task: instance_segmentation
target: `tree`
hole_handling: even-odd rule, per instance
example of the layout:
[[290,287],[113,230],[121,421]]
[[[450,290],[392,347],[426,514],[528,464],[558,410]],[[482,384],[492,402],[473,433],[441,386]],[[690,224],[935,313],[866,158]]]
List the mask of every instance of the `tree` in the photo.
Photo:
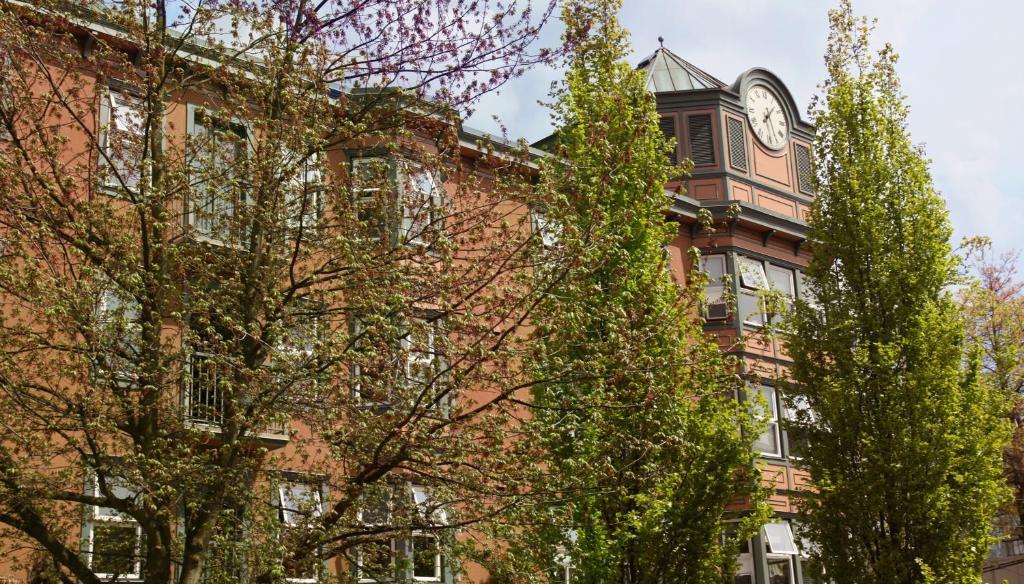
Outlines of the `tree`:
[[560,504],[535,506],[533,525],[519,554],[556,571],[571,568],[574,582],[607,583],[709,582],[728,577],[736,540],[726,535],[729,504],[746,498],[754,511],[736,537],[745,538],[764,520],[763,494],[754,470],[751,437],[757,435],[756,424],[734,398],[742,386],[736,361],[725,358],[714,341],[704,335],[697,301],[704,282],[698,273],[686,287],[673,282],[666,248],[678,228],[667,220],[664,186],[671,175],[686,169],[667,166],[665,154],[672,146],[659,130],[654,97],[646,88],[643,76],[623,61],[629,42],[615,15],[621,4],[615,0],[568,1],[561,12],[570,46],[567,78],[555,95],[556,146],[541,166],[546,218],[558,237],[548,254],[553,265],[540,267],[537,277],[551,289],[536,313],[535,388],[528,434],[535,437],[546,456],[535,492],[555,495]]
[[822,87],[825,98],[814,107],[818,192],[809,217],[813,256],[805,276],[816,303],[798,302],[787,340],[793,359],[790,405],[799,412],[792,431],[810,443],[803,464],[810,473],[815,491],[800,508],[806,537],[820,545],[819,553],[830,579],[839,583],[977,582],[990,541],[991,521],[1005,493],[999,461],[1007,437],[1004,395],[983,381],[977,356],[964,339],[964,323],[950,291],[958,265],[949,245],[951,230],[942,198],[934,190],[922,149],[911,144],[907,124],[907,110],[895,71],[896,55],[889,45],[874,53],[869,45],[871,24],[854,16],[848,0],[830,13],[831,30],[825,59],[828,75]]
[[340,557],[374,578],[397,570],[404,580],[418,567],[435,570],[436,547],[457,567],[456,529],[494,518],[525,485],[516,453],[501,448],[517,407],[512,398],[531,382],[522,372],[518,332],[532,309],[533,283],[515,276],[531,266],[538,244],[528,225],[526,160],[480,146],[477,160],[460,154],[456,112],[541,58],[527,50],[546,14],[535,17],[523,5],[452,2],[174,2],[126,0],[112,3],[0,2],[0,130],[0,299],[0,551],[10,561],[37,562],[65,582],[141,576],[147,583],[276,582],[286,577],[326,577],[319,560]]
[[1014,430],[1013,437],[1004,454],[1004,465],[1007,478],[1014,491],[1014,510],[1018,526],[1024,525],[1024,459],[1024,403],[1020,400],[1024,388],[1024,283],[1019,279],[1017,267],[1019,256],[1018,252],[1008,252],[996,257],[991,256],[989,241],[973,241],[970,267],[975,279],[971,284],[962,288],[959,299],[967,327],[968,339],[982,350],[981,361],[985,378],[997,390],[1013,399],[1013,406],[1009,413],[1009,419]]

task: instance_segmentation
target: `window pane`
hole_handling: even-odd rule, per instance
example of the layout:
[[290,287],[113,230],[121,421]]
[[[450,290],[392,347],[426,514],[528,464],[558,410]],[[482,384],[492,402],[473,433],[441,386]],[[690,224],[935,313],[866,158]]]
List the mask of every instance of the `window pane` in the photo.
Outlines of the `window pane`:
[[417,578],[440,579],[440,557],[437,540],[431,536],[417,536],[413,538],[413,575]]
[[767,561],[768,563],[768,580],[769,584],[793,584],[793,579],[792,562],[790,558],[775,558],[769,557]]
[[744,257],[738,257],[738,264],[739,270],[741,277],[741,285],[746,288],[757,290],[764,290],[768,289],[768,282],[762,262]]
[[[114,498],[121,500],[127,500],[134,498],[134,491],[124,484],[124,480],[117,478],[107,478],[106,481],[109,489]],[[96,507],[94,513],[94,518],[109,518],[126,519],[127,517],[118,511],[110,507]],[[98,496],[102,494],[99,488],[98,478],[92,477],[95,482],[95,492]]]
[[710,282],[715,283],[721,282],[725,274],[725,256],[721,254],[702,256],[702,271],[706,272]]
[[788,269],[776,266],[769,266],[767,274],[770,282],[771,288],[790,298],[795,298],[794,272]]
[[794,538],[788,522],[772,522],[764,525],[763,530],[771,553],[780,554],[797,555],[797,550]]
[[281,518],[286,525],[296,525],[306,519],[319,516],[321,512],[321,496],[318,486],[313,484],[297,482],[289,482],[281,485],[279,492],[281,508]]
[[744,323],[756,326],[762,326],[765,320],[762,303],[762,299],[755,293],[743,290],[741,290],[737,300],[737,307]]
[[98,522],[93,524],[92,559],[92,570],[98,574],[116,574],[121,576],[136,574],[136,568],[138,541],[137,525],[131,522],[119,523]]
[[[780,453],[780,438],[779,433],[777,404],[775,391],[773,387],[765,385],[760,385],[758,389],[761,396],[766,402],[763,406],[766,409],[755,412],[759,417],[767,421],[767,426],[764,432],[754,441],[754,448],[758,451],[763,453],[776,455]],[[752,407],[762,407],[757,404]]]

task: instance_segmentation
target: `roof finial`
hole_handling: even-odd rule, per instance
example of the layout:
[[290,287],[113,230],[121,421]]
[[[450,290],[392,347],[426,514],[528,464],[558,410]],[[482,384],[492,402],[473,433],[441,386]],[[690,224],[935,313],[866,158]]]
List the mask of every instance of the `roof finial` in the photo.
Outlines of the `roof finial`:
[[658,40],[662,49],[664,48],[664,37],[659,35]]

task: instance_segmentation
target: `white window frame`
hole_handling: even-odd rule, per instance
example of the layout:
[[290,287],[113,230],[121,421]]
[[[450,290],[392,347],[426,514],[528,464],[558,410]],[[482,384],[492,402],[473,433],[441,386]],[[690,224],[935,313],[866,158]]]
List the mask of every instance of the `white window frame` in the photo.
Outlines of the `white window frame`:
[[[96,309],[97,322],[102,326],[106,327],[115,322],[114,313],[119,312],[124,322],[126,335],[133,337],[135,342],[140,342],[142,329],[138,321],[140,314],[140,308],[133,298],[125,303],[118,293],[108,285],[101,289]],[[137,374],[133,371],[116,370],[110,372],[123,383],[131,384],[137,381]],[[130,337],[127,342],[133,342]],[[131,346],[127,345],[126,350]]]
[[[300,162],[295,160],[295,155],[290,151],[284,150],[285,165],[297,164],[301,166],[284,185],[286,189],[285,205],[286,215],[286,225],[290,231],[301,228],[304,233],[315,234],[325,211],[325,188],[322,169],[324,157],[322,152],[313,153]],[[306,205],[305,212],[302,212],[302,205]]]
[[[389,525],[391,521],[392,507],[394,503],[394,494],[390,492],[388,498],[382,502],[383,517],[376,521],[369,521],[365,516],[364,508],[360,508],[357,512],[357,522],[368,527],[383,527]],[[356,579],[360,584],[367,583],[375,583],[379,581],[371,577],[364,577],[361,556],[361,545],[367,545],[363,544],[356,547],[353,559]],[[398,549],[396,537],[390,537],[387,542],[391,555],[391,570],[393,575],[397,572]],[[372,542],[373,546],[384,542]]]
[[[420,531],[413,531],[410,538],[410,562],[412,569],[412,577],[413,581],[422,582],[442,582],[444,578],[444,573],[443,556],[440,545],[440,540],[437,535]],[[416,547],[415,543],[417,538],[429,538],[434,540],[434,573],[431,577],[415,575],[415,561]]]
[[[206,212],[208,197],[204,187],[195,187],[192,195],[202,196],[203,200],[199,201],[192,197],[187,201],[186,212],[186,222],[197,239],[218,245],[239,247],[239,243],[221,239],[221,235],[231,236],[230,233],[215,232],[220,212],[230,215],[229,220],[233,220],[236,213],[249,202],[249,194],[241,191],[237,200],[230,201],[215,199],[212,206],[223,205],[223,209],[212,209]],[[197,130],[199,116],[205,116],[212,121],[228,126],[228,131],[242,130],[237,138],[242,141],[241,150],[247,157],[252,155],[252,146],[250,142],[252,130],[249,125],[238,119],[219,116],[215,110],[189,102],[186,106],[187,119],[186,128],[187,140],[198,140],[200,136]],[[197,208],[202,208],[207,217],[197,217]],[[198,156],[202,153],[190,147],[190,156]],[[203,126],[207,136],[212,128],[206,122]],[[189,184],[194,186],[194,178],[190,171]],[[215,156],[220,159],[223,155],[218,151]]]
[[[442,219],[439,215],[444,199],[444,184],[436,172],[416,163],[406,161],[400,164],[400,201],[402,219],[400,241],[408,245],[426,247],[430,245],[430,235],[441,232],[444,228],[439,224]],[[425,177],[430,186],[429,193],[415,187],[421,184],[416,177]],[[416,198],[417,202],[421,199],[426,208],[418,204],[415,209],[411,209],[408,203],[412,198],[414,192],[418,194]]]
[[545,209],[537,208],[531,209],[531,225],[534,233],[539,237],[544,248],[548,249],[552,249],[557,247],[561,241],[562,227],[556,220],[551,219],[549,215]]
[[[129,574],[117,574],[118,581],[141,581],[142,549],[142,528],[135,520],[116,511],[112,514],[101,513],[103,507],[96,505],[90,505],[86,514],[86,536],[84,540],[84,552],[88,559],[88,566],[92,569],[94,558],[96,530],[96,524],[134,525],[136,533],[135,542],[137,556],[134,565],[134,572]],[[92,473],[88,479],[89,491],[92,496],[101,497],[99,479]],[[93,572],[100,580],[108,580],[114,578],[115,574]],[[111,489],[117,489],[117,485],[111,485]]]
[[[307,489],[313,500],[313,504],[309,510],[312,517],[317,518],[321,516],[325,509],[323,485],[315,482],[289,479],[280,479],[277,485],[277,504],[280,522],[287,527],[298,527],[303,524],[299,519],[303,515],[301,507],[290,509],[286,506],[295,487],[302,487]],[[322,569],[320,555],[318,551],[318,561],[315,568],[315,573],[312,578],[292,577],[286,577],[284,581],[294,584],[314,584],[319,581],[319,576]],[[289,512],[293,516],[289,520]]]
[[[0,55],[0,106],[5,101],[9,102],[7,106],[11,109],[10,115],[14,116],[13,90],[11,86],[13,85],[8,74],[13,68],[11,55],[7,53]],[[13,137],[5,125],[0,125],[0,141],[8,141],[13,139]]]
[[[710,254],[701,256],[700,270],[709,275],[709,280],[704,289],[705,299],[703,310],[705,320],[727,320],[729,316],[729,310],[726,298],[727,285],[725,279],[728,275],[726,254]],[[725,307],[722,313],[712,312],[712,307]],[[716,272],[721,272],[720,278],[711,278],[711,275]],[[710,264],[719,264],[717,268],[712,269]]]
[[[741,297],[752,298],[759,312],[751,313],[740,308],[745,303],[737,301],[737,309],[744,325],[760,328],[767,322],[762,294],[769,289],[769,284],[763,261],[740,255],[736,257],[737,269],[739,273],[739,292]],[[754,320],[758,315],[761,320]]]
[[[99,146],[102,151],[99,158],[100,165],[109,168],[104,186],[113,193],[117,193],[127,186],[129,191],[138,191],[142,178],[142,167],[131,169],[132,161],[120,161],[122,167],[118,168],[111,145],[113,134],[134,134],[134,137],[140,140],[144,137],[144,114],[141,110],[142,104],[140,99],[124,91],[108,87],[101,94],[100,111],[100,123]],[[114,174],[115,170],[122,175],[120,182]]]
[[769,432],[773,432],[776,447],[776,451],[772,452],[761,450],[757,450],[761,455],[774,458],[783,458],[782,449],[781,430],[779,416],[779,393],[777,387],[762,383],[758,383],[749,387],[748,390],[753,389],[760,395],[764,396],[765,390],[770,390],[771,395],[770,399],[766,399],[769,409],[767,422],[767,426],[764,433],[758,436],[758,441]]
[[789,522],[787,521],[773,521],[762,526],[762,532],[765,538],[766,545],[770,554],[794,556],[799,555],[799,550]]

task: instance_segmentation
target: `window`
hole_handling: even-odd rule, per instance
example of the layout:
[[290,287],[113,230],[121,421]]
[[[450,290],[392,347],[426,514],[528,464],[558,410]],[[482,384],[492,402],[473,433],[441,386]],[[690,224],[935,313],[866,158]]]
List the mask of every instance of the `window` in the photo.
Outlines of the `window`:
[[443,558],[437,537],[433,535],[419,533],[412,536],[412,559],[413,577],[414,581],[441,582],[443,578]]
[[758,391],[765,402],[765,410],[757,412],[761,417],[767,421],[767,427],[763,432],[754,442],[754,448],[762,454],[770,456],[781,456],[781,444],[779,423],[777,394],[774,387],[760,383],[757,387]]
[[573,570],[571,559],[564,547],[559,546],[554,561],[554,565],[548,570],[548,582],[551,584],[569,584],[572,582]]
[[10,129],[13,124],[15,117],[15,105],[13,85],[13,78],[15,74],[14,66],[12,60],[7,48],[0,53],[0,140],[10,140],[12,136]]
[[[354,556],[355,569],[357,580],[362,583],[377,582],[388,582],[394,580],[396,572],[397,541],[392,537],[383,537],[381,539],[360,544],[355,551]],[[385,528],[391,523],[391,504],[392,495],[388,492],[384,492],[377,498],[371,498],[365,502],[358,515],[358,520],[365,526],[371,528]]]
[[739,311],[744,324],[761,327],[766,323],[763,304],[763,293],[769,289],[768,279],[762,262],[746,257],[737,257],[738,270],[740,275],[740,293],[737,302]]
[[[359,522],[368,527],[387,528],[391,522],[392,505],[393,499],[403,506],[412,503],[415,514],[412,519],[413,529],[400,538],[391,537],[360,544],[355,553],[355,569],[359,582],[378,582],[394,580],[399,566],[415,581],[426,582],[441,582],[445,580],[445,559],[439,534],[429,530],[431,526],[448,526],[448,516],[443,506],[432,497],[430,489],[424,486],[407,484],[403,486],[395,486],[394,491],[387,492],[380,498],[368,498],[359,515]],[[404,492],[399,499],[394,499],[394,494]]]
[[364,228],[369,239],[381,239],[388,231],[389,213],[391,205],[390,166],[386,158],[354,158],[352,162],[352,181],[353,201],[358,219]]
[[[360,361],[352,365],[353,395],[362,405],[393,407],[399,405],[395,400],[401,400],[407,407],[417,407],[423,410],[435,410],[441,415],[447,415],[450,404],[444,381],[444,361],[438,343],[444,328],[437,318],[417,318],[398,326],[387,323],[381,325],[379,333],[364,319],[356,317],[352,319],[351,332],[354,348]],[[361,355],[361,346],[380,346],[379,342],[392,345],[395,358],[384,363],[363,362]]]
[[101,150],[100,161],[101,165],[106,171],[105,185],[113,189],[137,192],[141,176],[141,162],[145,148],[145,121],[142,101],[126,93],[108,90],[102,98],[100,113],[100,122],[101,128],[99,137]]
[[545,248],[553,248],[557,246],[561,238],[562,229],[560,224],[556,221],[543,209],[536,208],[531,210],[531,219],[533,232],[540,237],[541,242]]
[[[754,567],[753,556],[751,550],[751,543],[749,539],[737,540],[737,552],[738,556],[734,578],[734,584],[754,584]],[[736,529],[737,521],[731,520],[726,522],[725,531],[723,534],[723,544],[727,544],[731,540],[737,539],[737,533]]]
[[781,521],[765,524],[762,529],[766,545],[766,555],[768,571],[767,575],[769,584],[795,584],[793,559],[798,553],[791,529],[788,522]]
[[289,182],[283,186],[286,190],[285,203],[287,215],[287,226],[290,232],[296,236],[301,233],[307,238],[316,231],[325,210],[325,189],[322,172],[323,164],[321,153],[317,152],[300,160],[290,152],[285,151],[285,164],[298,166]]
[[218,363],[212,355],[200,352],[195,352],[190,356],[188,386],[186,394],[186,416],[190,422],[219,427],[224,420],[225,398],[221,385],[225,382],[224,375],[224,366]]
[[[805,396],[790,396],[785,411],[785,416],[787,420],[799,424],[813,423],[816,419],[815,413],[811,408]],[[802,458],[809,446],[809,442],[806,436],[800,436],[799,430],[791,429],[787,433],[788,456],[792,458]]]
[[402,165],[403,185],[401,194],[402,216],[402,230],[400,236],[402,242],[417,245],[426,246],[432,242],[436,233],[440,232],[443,219],[440,214],[443,199],[442,194],[443,188],[434,172],[417,165],[407,163]]
[[102,357],[105,362],[102,366],[105,371],[113,373],[120,381],[129,381],[135,378],[134,371],[134,358],[139,354],[141,335],[141,327],[139,323],[140,312],[138,303],[122,292],[114,290],[112,283],[101,292],[97,308],[97,323],[105,336],[103,350],[109,347]]
[[396,551],[394,538],[381,541],[368,542],[359,545],[355,555],[356,559],[356,568],[358,583],[388,582],[394,580],[396,568],[395,562]]
[[437,344],[439,326],[437,322],[424,319],[414,319],[402,339],[402,348],[407,352],[405,368],[405,378],[411,390],[411,399],[419,401],[421,406],[426,409],[441,408],[444,404],[443,388],[439,378],[441,371],[441,366]]
[[[442,553],[438,536],[434,534],[414,531],[411,539],[413,579],[417,581],[438,582],[442,581],[444,568],[444,557]],[[448,516],[444,506],[433,497],[429,488],[425,486],[412,484],[410,488],[413,502],[419,519],[429,525],[443,526],[448,524]]]
[[[744,324],[759,327],[768,322],[769,307],[774,317],[776,313],[782,314],[787,311],[796,295],[795,272],[791,269],[743,256],[738,256],[737,261],[740,277],[740,295],[738,299],[738,305]],[[766,306],[765,295],[770,292],[779,296],[784,306]]]
[[[321,486],[313,483],[300,481],[281,481],[277,487],[277,504],[280,520],[286,529],[307,525],[321,515],[323,508],[323,498]],[[284,566],[286,581],[294,583],[316,583],[321,561],[319,554],[311,554],[297,562],[286,561]]]
[[[143,539],[141,528],[131,517],[110,507],[92,506],[87,513],[84,544],[86,557],[93,572],[101,579],[124,581],[141,579],[144,568],[142,555]],[[135,493],[123,480],[107,479],[110,492],[115,499],[124,501],[133,500]],[[98,497],[103,496],[98,479],[94,474],[88,481],[90,494]]]
[[248,131],[242,123],[218,118],[205,110],[188,104],[190,148],[190,159],[192,196],[189,207],[189,223],[200,237],[219,242],[237,241],[242,230],[232,223],[238,219],[236,212],[247,200],[245,183],[246,163],[248,152]]
[[705,298],[704,312],[706,320],[724,320],[728,318],[728,305],[726,291],[726,256],[722,254],[706,255],[701,258],[701,270],[707,274],[708,282],[704,288]]
[[363,224],[369,239],[381,239],[386,237],[392,242],[428,247],[443,227],[443,218],[441,214],[444,198],[444,187],[436,173],[417,164],[405,161],[395,164],[384,158],[354,158],[352,162],[352,179],[353,201],[359,221]]

